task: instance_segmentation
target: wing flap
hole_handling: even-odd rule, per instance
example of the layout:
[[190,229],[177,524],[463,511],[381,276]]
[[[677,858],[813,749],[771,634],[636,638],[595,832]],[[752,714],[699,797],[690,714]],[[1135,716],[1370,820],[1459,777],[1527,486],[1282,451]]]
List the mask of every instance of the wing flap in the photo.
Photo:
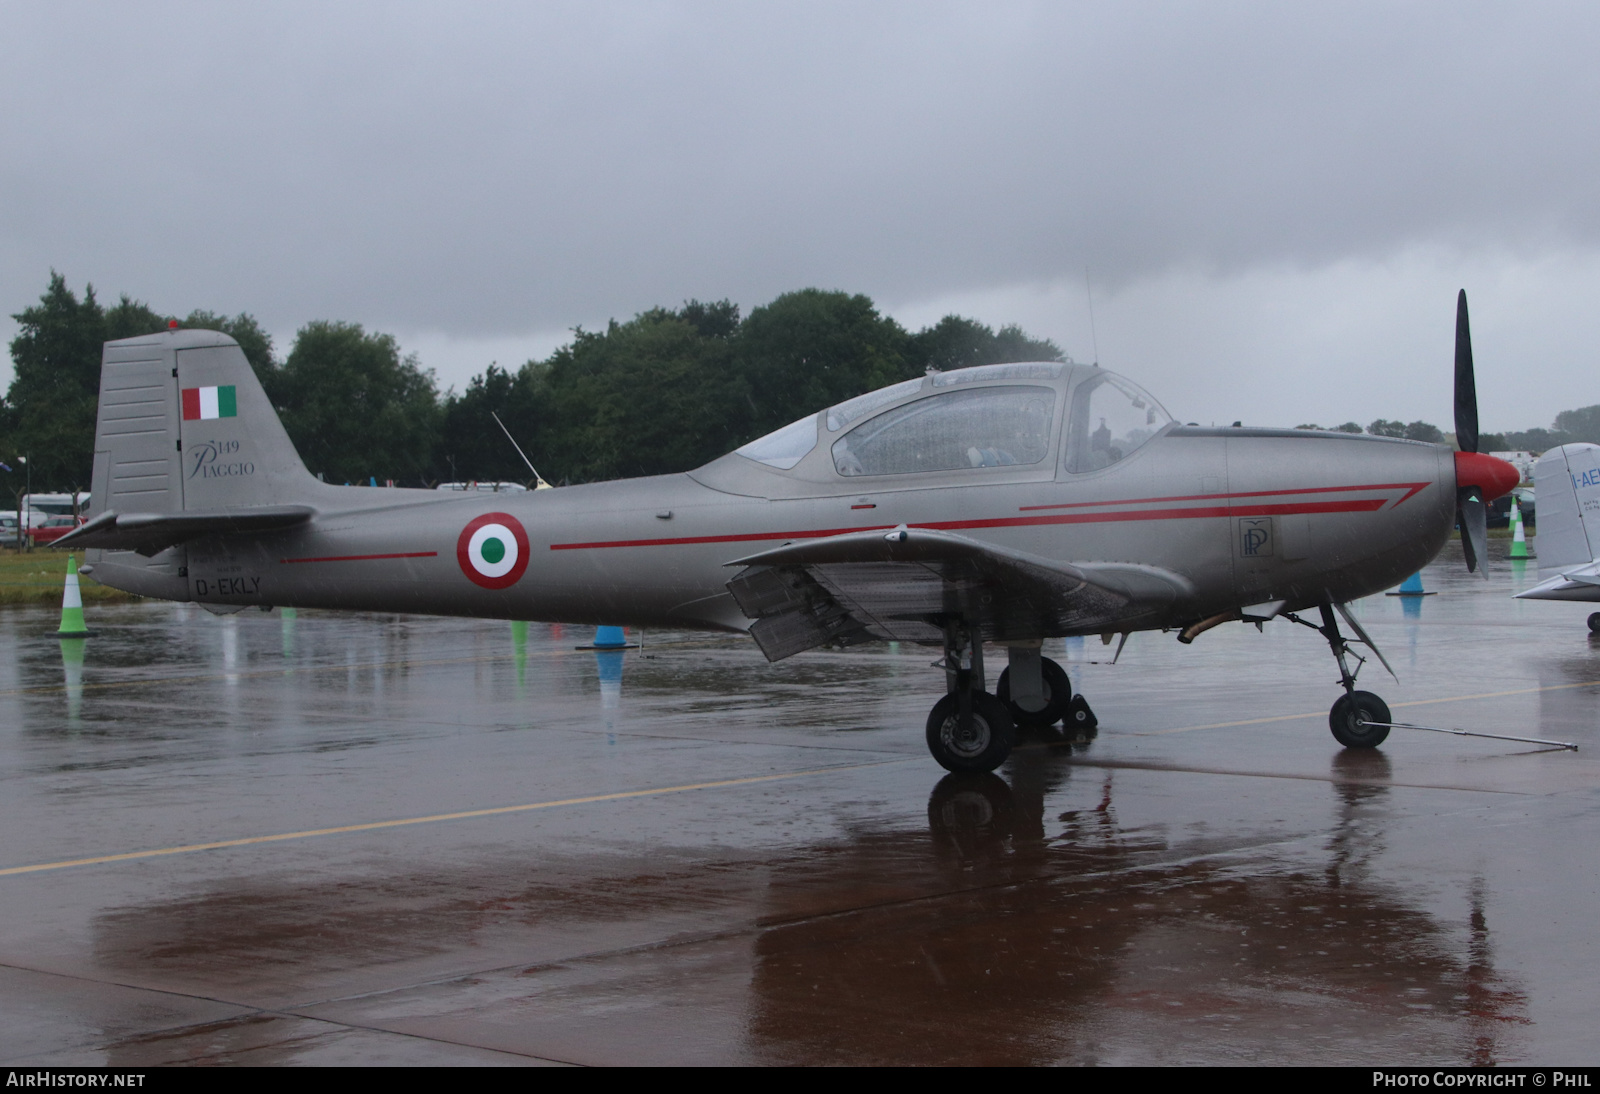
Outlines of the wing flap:
[[742,571],[727,586],[746,616],[756,620],[749,630],[768,659],[774,662],[823,644],[866,639],[862,625],[813,577],[800,568],[757,566]]
[[1192,591],[1182,577],[1152,568],[1109,564],[1072,565],[938,531],[902,528],[889,532],[858,533],[788,544],[728,563],[747,567],[727,585],[745,614],[756,621],[750,631],[771,661],[826,643],[881,639],[937,643],[949,621],[977,627],[991,641],[1017,640],[1117,628],[1161,611]]

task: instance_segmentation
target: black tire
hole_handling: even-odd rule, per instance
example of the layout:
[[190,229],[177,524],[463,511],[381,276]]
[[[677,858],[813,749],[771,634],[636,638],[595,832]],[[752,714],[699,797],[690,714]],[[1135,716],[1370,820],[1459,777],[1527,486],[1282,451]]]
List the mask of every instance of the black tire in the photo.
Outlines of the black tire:
[[1370,725],[1362,723],[1372,722],[1387,723],[1392,721],[1391,713],[1383,700],[1374,694],[1363,691],[1355,691],[1342,696],[1334,703],[1329,716],[1330,729],[1338,742],[1348,748],[1372,748],[1382,743],[1390,733],[1388,725]]
[[952,772],[990,772],[1004,762],[1013,747],[1014,729],[1008,706],[987,692],[972,692],[971,697],[971,713],[965,720],[960,716],[957,695],[947,694],[934,705],[927,719],[926,738],[930,752],[940,765]]
[[1592,634],[1600,634],[1600,612],[1596,612],[1588,616],[1587,624]]
[[1019,728],[1042,729],[1052,726],[1066,717],[1073,695],[1070,680],[1065,670],[1051,659],[1041,657],[1041,671],[1046,704],[1040,711],[1028,712],[1010,701],[1009,668],[1002,671],[996,689],[996,696],[1007,705],[1014,722]]

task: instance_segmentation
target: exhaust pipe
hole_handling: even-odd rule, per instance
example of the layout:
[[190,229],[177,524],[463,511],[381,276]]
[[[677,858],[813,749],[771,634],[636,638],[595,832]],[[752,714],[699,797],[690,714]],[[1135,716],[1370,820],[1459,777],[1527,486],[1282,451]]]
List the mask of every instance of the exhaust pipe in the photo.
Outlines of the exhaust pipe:
[[1226,622],[1240,620],[1242,616],[1238,609],[1227,611],[1192,624],[1181,631],[1178,637],[1179,642],[1185,644],[1191,644],[1196,637],[1206,631]]

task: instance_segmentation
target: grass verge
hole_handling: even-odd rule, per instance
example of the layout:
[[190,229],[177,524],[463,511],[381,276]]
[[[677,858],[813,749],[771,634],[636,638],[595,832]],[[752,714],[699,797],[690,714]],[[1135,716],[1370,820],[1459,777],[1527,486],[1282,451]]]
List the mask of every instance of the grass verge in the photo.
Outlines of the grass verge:
[[[0,604],[60,605],[69,552],[39,547],[31,552],[9,549],[0,550]],[[85,603],[133,601],[138,597],[97,583],[86,577],[79,577],[81,593]],[[82,553],[73,556],[81,563]]]

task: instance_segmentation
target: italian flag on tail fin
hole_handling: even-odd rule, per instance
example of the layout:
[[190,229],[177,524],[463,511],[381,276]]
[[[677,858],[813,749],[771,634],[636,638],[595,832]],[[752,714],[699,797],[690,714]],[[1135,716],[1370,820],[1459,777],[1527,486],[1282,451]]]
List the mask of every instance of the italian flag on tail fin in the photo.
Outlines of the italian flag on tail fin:
[[229,385],[181,389],[184,421],[237,417],[236,386]]

